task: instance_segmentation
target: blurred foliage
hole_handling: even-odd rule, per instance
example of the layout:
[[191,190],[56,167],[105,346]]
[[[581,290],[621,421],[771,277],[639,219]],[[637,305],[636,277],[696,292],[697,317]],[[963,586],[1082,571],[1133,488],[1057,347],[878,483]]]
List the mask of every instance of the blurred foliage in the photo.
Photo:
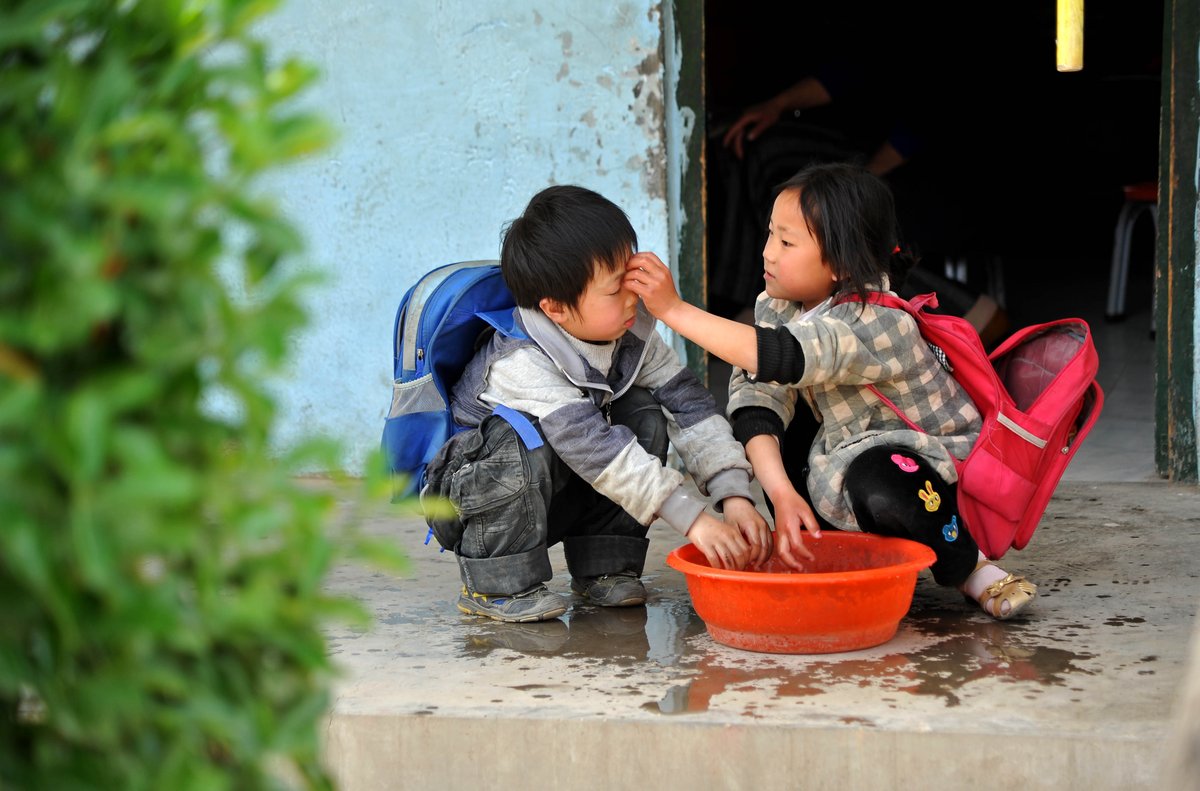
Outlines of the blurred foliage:
[[339,558],[355,555],[400,565],[402,557],[362,536],[337,513],[336,487],[306,485],[298,470],[337,470],[341,450],[332,442],[314,440],[283,452],[269,443],[278,408],[263,384],[285,364],[289,340],[307,323],[302,296],[312,284],[283,263],[302,251],[299,234],[253,186],[265,172],[325,147],[332,131],[295,101],[316,75],[295,59],[274,62],[253,28],[275,4],[257,0],[5,0],[0,11],[0,609],[0,788],[209,789],[331,786],[320,762],[318,735],[330,702],[331,667],[321,626],[330,619],[366,619],[360,606],[325,590],[326,575]]

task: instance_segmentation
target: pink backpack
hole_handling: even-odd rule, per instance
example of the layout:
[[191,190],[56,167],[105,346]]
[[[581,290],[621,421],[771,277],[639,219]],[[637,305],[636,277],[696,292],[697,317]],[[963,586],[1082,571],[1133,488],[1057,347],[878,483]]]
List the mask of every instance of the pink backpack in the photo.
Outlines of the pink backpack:
[[[982,433],[965,460],[958,461],[958,505],[964,522],[983,553],[993,560],[1002,557],[1010,547],[1020,550],[1027,545],[1065,469],[1102,410],[1104,394],[1095,379],[1099,361],[1087,322],[1072,317],[1026,327],[1016,332],[988,356],[975,329],[964,318],[925,311],[938,305],[935,293],[919,295],[908,301],[890,294],[871,293],[868,301],[912,314],[925,341],[943,351],[954,379],[967,391],[983,417]],[[915,430],[924,431],[872,385],[869,389]],[[859,301],[857,295],[848,295],[841,301]]]

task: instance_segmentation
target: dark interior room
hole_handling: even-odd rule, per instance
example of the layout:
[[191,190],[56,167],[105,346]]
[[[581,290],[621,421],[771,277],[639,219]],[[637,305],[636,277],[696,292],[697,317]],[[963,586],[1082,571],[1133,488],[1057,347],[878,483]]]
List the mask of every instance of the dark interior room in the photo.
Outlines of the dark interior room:
[[[770,189],[811,160],[847,159],[865,162],[886,141],[903,138],[904,163],[882,174],[894,190],[904,243],[921,257],[920,267],[944,274],[947,259],[963,265],[952,271],[972,290],[998,294],[1015,326],[1070,314],[1102,315],[1117,218],[1127,185],[1157,180],[1162,38],[1162,2],[1087,4],[1082,71],[1056,70],[1055,3],[1012,3],[972,6],[968,15],[962,4],[839,4],[803,2],[774,6],[715,0],[705,6],[705,62],[708,288],[710,308],[729,317],[744,310],[761,288],[761,254]],[[743,112],[814,74],[829,87],[829,104],[786,114],[736,156],[722,139]],[[1135,229],[1128,300],[1150,304],[1153,232],[1145,222]]]

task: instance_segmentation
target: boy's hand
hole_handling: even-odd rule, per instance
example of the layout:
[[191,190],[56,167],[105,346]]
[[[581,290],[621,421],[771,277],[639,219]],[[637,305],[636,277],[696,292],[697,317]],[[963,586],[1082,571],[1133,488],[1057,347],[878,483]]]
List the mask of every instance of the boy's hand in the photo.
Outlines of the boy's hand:
[[654,253],[642,252],[632,256],[627,263],[623,285],[641,298],[647,309],[655,318],[664,319],[665,315],[682,302],[674,283],[669,269]]
[[795,569],[803,570],[801,557],[810,560],[814,559],[812,552],[805,546],[802,536],[806,527],[815,539],[820,537],[820,527],[810,506],[793,487],[789,486],[786,491],[772,493],[771,500],[775,509],[775,529],[776,551],[786,564]]
[[723,500],[722,507],[725,522],[736,526],[750,546],[749,565],[757,567],[766,562],[770,557],[773,546],[772,533],[766,521],[751,501],[743,497],[728,497]]
[[687,532],[687,537],[704,555],[712,568],[741,570],[746,566],[752,550],[737,528],[702,512]]

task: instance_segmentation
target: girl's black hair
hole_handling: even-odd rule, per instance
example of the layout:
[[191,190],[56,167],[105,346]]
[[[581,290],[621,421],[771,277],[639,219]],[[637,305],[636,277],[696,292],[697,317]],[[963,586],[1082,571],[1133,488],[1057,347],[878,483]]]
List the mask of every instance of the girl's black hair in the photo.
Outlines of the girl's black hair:
[[899,290],[909,270],[917,263],[915,256],[901,248],[893,195],[886,183],[860,165],[848,163],[818,163],[806,167],[776,188],[775,195],[794,191],[808,228],[819,245],[823,258],[838,278],[838,292],[853,291],[865,300],[869,287],[878,288],[883,274],[888,274],[891,290]]
[[615,204],[592,190],[572,185],[560,185],[546,188],[533,197],[522,214],[508,224],[502,233],[500,265],[503,279],[520,307],[534,308],[546,297],[572,309],[576,308],[589,282],[598,270],[610,272],[622,267],[637,248],[636,234],[625,213]]

